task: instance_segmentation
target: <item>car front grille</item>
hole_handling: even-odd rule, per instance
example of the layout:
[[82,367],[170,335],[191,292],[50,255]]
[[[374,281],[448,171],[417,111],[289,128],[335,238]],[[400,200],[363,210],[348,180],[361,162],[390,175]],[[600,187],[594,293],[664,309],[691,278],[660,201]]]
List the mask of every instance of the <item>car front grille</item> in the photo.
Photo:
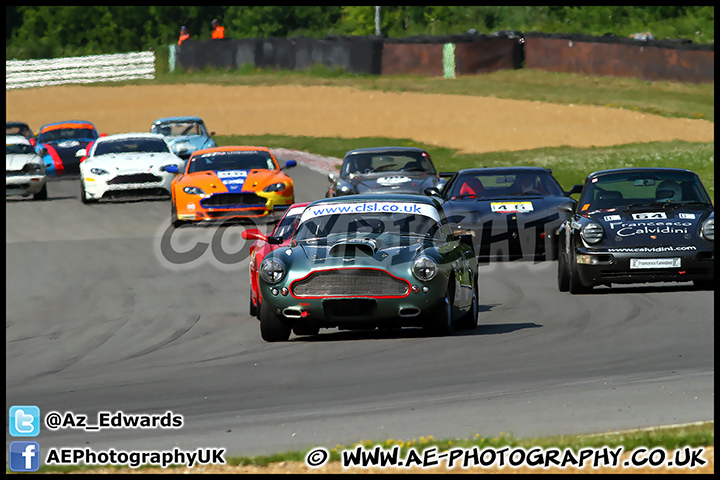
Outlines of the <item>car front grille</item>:
[[353,268],[339,269],[314,272],[304,278],[294,281],[291,286],[292,294],[297,297],[320,297],[324,298],[333,297],[401,297],[409,295],[409,282],[394,277],[382,270]]
[[264,206],[267,200],[253,193],[217,193],[201,201],[201,205],[206,208],[211,207],[258,206]]
[[25,174],[26,173],[21,170],[7,170],[6,173],[6,177],[12,176],[16,176],[25,175]]
[[148,183],[160,182],[162,178],[156,175],[149,173],[137,173],[139,174],[119,175],[108,181],[107,184],[117,185],[118,184]]

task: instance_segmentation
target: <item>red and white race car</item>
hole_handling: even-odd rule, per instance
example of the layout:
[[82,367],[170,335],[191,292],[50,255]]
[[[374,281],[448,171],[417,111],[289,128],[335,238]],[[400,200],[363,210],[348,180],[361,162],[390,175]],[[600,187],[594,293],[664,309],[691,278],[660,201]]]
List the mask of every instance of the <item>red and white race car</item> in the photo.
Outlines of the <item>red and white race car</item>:
[[266,236],[258,229],[247,229],[242,232],[242,238],[246,240],[255,240],[250,249],[250,263],[249,267],[251,288],[250,299],[250,306],[249,311],[251,315],[258,317],[259,306],[262,301],[258,287],[258,276],[259,266],[267,254],[276,249],[282,246],[286,246],[290,243],[296,228],[299,219],[309,202],[292,204],[286,211],[273,230],[270,236]]

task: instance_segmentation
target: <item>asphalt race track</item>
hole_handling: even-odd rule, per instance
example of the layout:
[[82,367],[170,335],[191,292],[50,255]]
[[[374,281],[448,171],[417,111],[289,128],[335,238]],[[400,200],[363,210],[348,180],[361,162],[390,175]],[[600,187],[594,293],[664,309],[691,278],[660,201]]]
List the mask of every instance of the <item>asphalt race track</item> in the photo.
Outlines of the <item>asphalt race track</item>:
[[[206,248],[197,259],[175,266],[163,254],[161,239],[169,224],[170,200],[136,200],[84,205],[79,200],[79,179],[50,182],[48,201],[7,200],[6,205],[6,413],[11,405],[38,405],[43,416],[52,411],[89,415],[88,424],[95,424],[97,411],[155,414],[171,411],[184,417],[182,429],[132,429],[89,432],[69,428],[52,432],[43,426],[36,440],[42,447],[91,447],[95,450],[189,450],[202,447],[227,448],[226,456],[270,454],[319,446],[329,448],[366,439],[461,438],[510,434],[519,437],[601,432],[714,419],[714,292],[692,290],[690,283],[598,289],[592,294],[575,296],[556,290],[556,264],[512,263],[481,267],[479,328],[474,331],[461,331],[449,337],[428,337],[419,330],[353,332],[328,330],[311,337],[291,337],[290,342],[271,344],[261,340],[258,319],[248,316],[248,260],[228,262],[244,243],[239,234],[243,227],[179,229],[169,243],[180,259],[194,247]],[[321,198],[328,186],[325,177],[302,166],[288,171],[295,180],[297,202]]]

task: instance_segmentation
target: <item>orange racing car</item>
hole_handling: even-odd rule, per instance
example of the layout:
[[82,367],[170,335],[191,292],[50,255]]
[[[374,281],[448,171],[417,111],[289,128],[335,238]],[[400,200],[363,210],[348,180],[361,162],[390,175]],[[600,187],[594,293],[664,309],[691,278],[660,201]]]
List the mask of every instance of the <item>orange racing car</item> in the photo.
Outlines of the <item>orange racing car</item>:
[[294,194],[293,181],[283,170],[296,166],[296,160],[288,160],[282,169],[268,148],[249,146],[224,146],[198,150],[193,153],[182,172],[174,166],[167,167],[167,171],[179,173],[171,184],[172,205],[171,224],[176,227],[189,222],[199,222],[220,219],[258,217],[272,217],[276,205],[290,205],[294,203]]

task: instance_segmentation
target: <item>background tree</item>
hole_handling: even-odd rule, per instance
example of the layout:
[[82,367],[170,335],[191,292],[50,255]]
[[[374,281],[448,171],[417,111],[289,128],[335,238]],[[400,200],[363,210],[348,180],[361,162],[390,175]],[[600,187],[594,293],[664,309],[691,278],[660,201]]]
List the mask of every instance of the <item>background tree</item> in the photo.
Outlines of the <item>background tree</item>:
[[[303,36],[321,38],[329,34],[342,35],[375,35],[375,6],[86,6],[6,6],[6,59],[52,58],[57,57],[147,50],[167,47],[177,41],[180,25],[187,25],[194,40],[210,39],[211,20],[217,17],[226,28],[226,38],[235,38]],[[611,33],[625,37],[633,33],[649,31],[658,39],[689,39],[696,43],[714,43],[714,6],[440,6],[385,6],[381,8],[381,29],[383,34],[392,37],[456,34],[473,29],[485,35],[499,30],[532,31],[550,33],[580,33],[597,36]]]

